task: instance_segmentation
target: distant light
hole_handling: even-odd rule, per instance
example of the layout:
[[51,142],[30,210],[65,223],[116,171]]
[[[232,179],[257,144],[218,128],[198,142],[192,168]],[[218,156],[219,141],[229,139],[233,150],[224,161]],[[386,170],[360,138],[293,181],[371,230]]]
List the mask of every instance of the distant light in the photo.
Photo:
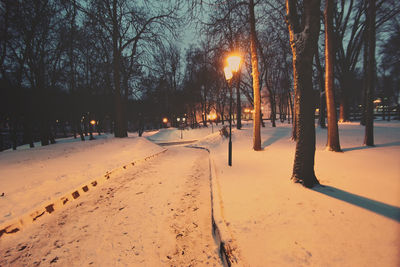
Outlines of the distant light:
[[95,120],[91,120],[90,123],[91,125],[95,125],[96,123],[96,121]]
[[182,118],[183,122],[187,121],[186,120],[186,118]]
[[207,115],[207,118],[210,120],[215,120],[217,117],[218,116],[214,113],[212,114]]
[[167,118],[163,118],[162,122],[165,123],[169,122],[168,121],[168,119]]
[[180,120],[180,118],[177,118],[178,123]]

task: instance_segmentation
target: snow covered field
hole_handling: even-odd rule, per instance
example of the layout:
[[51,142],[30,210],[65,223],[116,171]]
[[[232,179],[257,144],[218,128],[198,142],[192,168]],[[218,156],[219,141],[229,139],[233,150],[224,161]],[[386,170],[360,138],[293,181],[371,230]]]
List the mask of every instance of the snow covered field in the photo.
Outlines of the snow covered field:
[[339,124],[341,145],[344,153],[325,152],[326,130],[317,128],[317,147],[315,165],[316,174],[323,186],[310,190],[290,181],[296,143],[290,140],[291,126],[280,124],[275,129],[268,126],[262,130],[262,141],[263,151],[257,152],[252,151],[252,132],[251,125],[245,126],[243,130],[234,132],[233,143],[233,167],[227,167],[227,141],[216,135],[207,137],[198,144],[210,148],[216,168],[217,183],[220,187],[222,214],[229,231],[234,242],[238,247],[236,252],[242,265],[255,266],[400,266],[400,123],[375,122],[375,147],[363,147],[364,128],[357,123]]
[[95,136],[96,140],[82,142],[79,138],[75,140],[71,138],[58,140],[56,144],[43,147],[38,145],[31,150],[26,146],[20,147],[15,151],[10,150],[0,153],[0,194],[4,194],[0,199],[0,225],[31,211],[35,208],[60,196],[88,181],[104,175],[109,171],[135,161],[157,153],[164,149],[150,142],[144,138],[139,138],[132,136],[128,138],[114,138],[110,135]]
[[[98,186],[62,209],[42,218],[36,223],[24,228],[22,232],[6,236],[0,242],[0,266],[143,266],[220,266],[218,252],[211,233],[211,204],[209,188],[208,155],[205,151],[180,147],[171,147],[165,152],[147,161],[142,161],[116,175],[106,182]],[[176,162],[185,163],[178,168],[171,168]]]
[[[179,130],[171,128],[144,134],[145,138],[132,137],[118,140],[107,135],[90,142],[68,142],[27,150],[0,152],[0,193],[6,193],[0,200],[0,222],[27,211],[38,203],[48,200],[96,176],[137,159],[159,152],[164,149],[148,141],[167,142],[202,139],[193,145],[209,148],[216,172],[214,194],[220,198],[221,217],[217,224],[224,224],[231,236],[223,236],[227,242],[231,239],[240,265],[247,266],[400,266],[400,122],[375,121],[375,147],[363,147],[364,128],[357,123],[339,124],[341,146],[344,153],[325,152],[326,130],[317,128],[317,147],[315,163],[316,175],[323,186],[312,189],[307,189],[290,181],[296,143],[290,140],[291,125],[277,123],[277,128],[272,128],[269,122],[262,130],[262,151],[256,152],[252,150],[252,125],[245,123],[242,130],[233,132],[233,167],[227,165],[227,140],[220,136],[215,127],[212,135],[211,127],[194,130],[184,130],[182,140]],[[179,168],[185,161],[169,162],[169,168]]]
[[204,127],[198,128],[193,130],[193,129],[188,128],[181,130],[174,128],[167,128],[161,129],[153,134],[148,136],[147,138],[152,141],[158,143],[169,142],[190,141],[194,141],[199,140],[213,133],[217,133],[222,126],[221,124],[215,125],[215,122],[212,126],[208,124],[208,127]]

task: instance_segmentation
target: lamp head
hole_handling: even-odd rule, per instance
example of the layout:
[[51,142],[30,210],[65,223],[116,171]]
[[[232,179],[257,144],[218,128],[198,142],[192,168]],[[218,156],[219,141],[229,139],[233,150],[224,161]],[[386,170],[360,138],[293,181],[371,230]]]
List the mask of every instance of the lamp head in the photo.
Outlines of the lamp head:
[[241,59],[241,57],[237,55],[231,55],[233,56],[229,56],[227,59],[228,66],[231,68],[232,72],[238,72],[240,67]]
[[230,80],[233,76],[232,69],[228,66],[227,65],[224,69],[225,76],[226,80]]

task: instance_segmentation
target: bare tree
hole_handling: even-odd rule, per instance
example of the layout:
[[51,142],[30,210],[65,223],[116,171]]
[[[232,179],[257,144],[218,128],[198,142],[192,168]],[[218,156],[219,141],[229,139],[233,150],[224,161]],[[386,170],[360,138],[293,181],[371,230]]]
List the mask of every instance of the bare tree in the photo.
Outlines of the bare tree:
[[260,130],[261,108],[261,102],[259,80],[258,60],[257,45],[257,36],[255,24],[255,19],[254,6],[255,8],[254,0],[249,0],[249,14],[250,36],[251,63],[252,67],[253,88],[254,100],[254,111],[253,134],[253,150],[257,151],[261,150],[261,134]]
[[295,182],[299,182],[308,187],[312,187],[319,183],[315,175],[314,168],[315,144],[314,110],[312,80],[312,61],[317,47],[318,35],[320,28],[320,0],[303,1],[302,16],[301,22],[297,8],[297,1],[293,0],[286,0],[287,21],[290,37],[290,43],[292,48],[293,58],[293,69],[295,97],[294,103],[295,107],[296,137],[296,148],[292,178]]
[[326,104],[327,110],[328,126],[327,149],[331,151],[339,152],[341,151],[339,139],[339,135],[336,112],[336,108],[334,96],[334,87],[333,89],[334,81],[334,58],[333,37],[334,39],[333,30],[333,8],[334,0],[326,0],[324,15],[325,21],[325,86]]
[[[336,3],[334,10],[334,21],[335,47],[337,60],[335,66],[336,69],[335,74],[337,76],[340,86],[340,108],[339,121],[349,121],[350,117],[350,108],[353,97],[355,93],[353,90],[354,86],[357,66],[359,62],[359,58],[366,35],[366,21],[365,16],[367,8],[367,1],[361,0],[341,0]],[[376,14],[375,27],[383,32],[388,30],[384,25],[400,12],[400,5],[398,0],[376,0]]]
[[367,69],[365,75],[366,73],[366,105],[365,128],[365,133],[364,144],[367,146],[374,146],[373,123],[374,118],[373,109],[374,92],[376,71],[375,68],[376,64],[375,59],[376,35],[375,23],[376,15],[376,11],[375,0],[368,0],[367,33],[367,61],[366,65]]
[[146,41],[151,42],[158,41],[160,37],[168,31],[172,30],[177,18],[176,13],[178,9],[179,5],[170,5],[166,6],[165,3],[156,3],[145,1],[144,5],[140,5],[124,0],[111,0],[113,1],[101,0],[103,1],[91,2],[92,6],[85,8],[79,5],[79,9],[102,27],[102,31],[106,36],[106,40],[112,44],[112,61],[115,108],[115,137],[127,137],[127,122],[126,107],[128,99],[127,90],[123,90],[121,86],[123,58],[127,53],[130,53],[129,57],[134,58],[137,52],[141,42]]

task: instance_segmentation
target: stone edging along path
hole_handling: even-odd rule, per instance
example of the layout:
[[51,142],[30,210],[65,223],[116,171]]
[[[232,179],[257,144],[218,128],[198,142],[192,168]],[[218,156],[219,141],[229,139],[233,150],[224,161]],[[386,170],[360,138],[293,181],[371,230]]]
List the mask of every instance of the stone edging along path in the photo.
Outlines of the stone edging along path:
[[220,186],[218,182],[216,168],[215,170],[215,165],[212,159],[210,150],[207,148],[196,146],[190,146],[189,144],[188,148],[192,148],[206,150],[209,154],[209,171],[211,203],[211,214],[213,237],[218,246],[219,253],[224,266],[243,266],[244,264],[241,260],[240,253],[232,234],[228,227],[224,217],[224,210]]
[[47,214],[51,214],[56,210],[58,210],[87,192],[94,189],[99,185],[104,183],[115,175],[120,173],[127,169],[132,167],[141,162],[146,161],[168,150],[165,149],[160,152],[132,162],[107,172],[102,176],[87,182],[60,197],[54,199],[44,204],[25,214],[11,220],[7,221],[0,225],[0,239],[6,235],[12,234],[18,232],[26,226],[30,224],[35,222]]

